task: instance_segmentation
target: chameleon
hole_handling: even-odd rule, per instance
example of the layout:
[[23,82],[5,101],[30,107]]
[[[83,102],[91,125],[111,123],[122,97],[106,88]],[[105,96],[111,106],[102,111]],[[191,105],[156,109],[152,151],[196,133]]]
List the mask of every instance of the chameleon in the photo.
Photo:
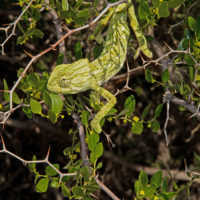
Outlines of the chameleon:
[[105,20],[107,24],[109,20],[109,24],[103,49],[101,53],[98,58],[91,62],[85,58],[78,60],[70,64],[61,64],[55,67],[50,76],[47,84],[47,88],[50,92],[64,94],[76,94],[90,89],[98,92],[101,96],[107,100],[106,104],[101,107],[99,111],[91,121],[91,127],[95,132],[99,133],[103,130],[101,129],[100,122],[114,106],[116,103],[116,97],[111,93],[102,87],[101,85],[119,72],[123,65],[125,61],[127,52],[128,41],[130,33],[127,20],[127,14],[129,17],[130,25],[135,33],[137,39],[139,44],[139,51],[141,51],[149,58],[153,57],[151,51],[148,49],[146,40],[139,26],[131,0],[128,0],[128,3],[123,3],[118,5],[112,10],[108,14],[103,20]]

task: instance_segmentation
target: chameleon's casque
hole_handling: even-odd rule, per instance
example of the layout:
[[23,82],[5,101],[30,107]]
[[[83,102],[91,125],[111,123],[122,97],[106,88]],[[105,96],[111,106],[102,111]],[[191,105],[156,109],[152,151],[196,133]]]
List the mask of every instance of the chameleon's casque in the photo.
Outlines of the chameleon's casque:
[[146,45],[146,40],[142,33],[138,28],[139,26],[135,15],[134,8],[130,0],[128,4],[124,3],[119,5],[111,11],[113,13],[108,15],[111,18],[106,37],[103,50],[99,57],[95,60],[91,62],[88,61],[88,59],[81,59],[77,61],[70,64],[63,64],[59,65],[54,69],[49,78],[47,87],[49,91],[56,93],[69,94],[74,94],[85,91],[89,89],[92,89],[96,91],[108,101],[100,110],[93,119],[91,123],[92,129],[99,133],[101,132],[101,127],[99,124],[102,118],[106,116],[106,115],[115,104],[116,100],[115,96],[106,90],[100,87],[101,84],[108,80],[116,74],[122,68],[126,58],[127,50],[127,45],[130,32],[127,23],[127,9],[130,17],[131,26],[135,32],[136,36],[140,40],[138,40],[140,48],[147,57],[151,57],[151,53],[148,49]]

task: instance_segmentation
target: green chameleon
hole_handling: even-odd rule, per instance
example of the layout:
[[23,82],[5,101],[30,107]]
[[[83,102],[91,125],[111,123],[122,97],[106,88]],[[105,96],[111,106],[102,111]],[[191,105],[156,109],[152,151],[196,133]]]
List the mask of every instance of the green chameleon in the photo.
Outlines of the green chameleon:
[[128,41],[130,32],[127,23],[127,12],[130,20],[130,24],[137,38],[139,45],[138,50],[143,52],[147,57],[151,58],[152,54],[147,47],[147,43],[145,38],[139,27],[135,14],[134,8],[130,0],[128,2],[119,5],[110,11],[107,16],[103,19],[107,24],[110,19],[110,23],[108,28],[107,33],[102,52],[98,58],[91,62],[87,59],[81,59],[70,64],[62,64],[55,67],[49,78],[47,86],[48,90],[55,93],[68,94],[74,94],[82,92],[91,89],[99,93],[103,97],[107,100],[107,103],[101,107],[100,111],[98,112],[91,122],[91,128],[99,134],[102,130],[100,124],[101,119],[105,116],[116,103],[116,98],[113,94],[101,87],[102,84],[118,73],[121,68],[122,68],[126,58]]

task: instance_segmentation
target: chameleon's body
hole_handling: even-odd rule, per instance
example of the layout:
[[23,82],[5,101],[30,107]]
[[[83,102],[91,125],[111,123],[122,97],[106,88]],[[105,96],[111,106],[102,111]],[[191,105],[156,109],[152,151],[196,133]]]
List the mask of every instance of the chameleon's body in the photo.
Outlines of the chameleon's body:
[[[95,60],[91,62],[87,59],[81,59],[70,64],[62,64],[57,66],[53,71],[49,79],[47,87],[49,91],[56,93],[69,94],[74,94],[82,92],[91,89],[96,91],[108,101],[100,110],[93,119],[91,123],[92,129],[99,133],[101,132],[101,128],[99,124],[101,120],[110,110],[114,106],[116,102],[115,96],[100,86],[101,85],[112,77],[119,72],[120,69],[122,68],[126,58],[128,38],[130,33],[129,28],[127,25],[127,10],[134,9],[132,5],[128,9],[126,3],[117,6],[111,16],[110,24],[108,28],[106,39],[104,44],[104,48],[100,56]],[[138,27],[133,27],[136,29]]]

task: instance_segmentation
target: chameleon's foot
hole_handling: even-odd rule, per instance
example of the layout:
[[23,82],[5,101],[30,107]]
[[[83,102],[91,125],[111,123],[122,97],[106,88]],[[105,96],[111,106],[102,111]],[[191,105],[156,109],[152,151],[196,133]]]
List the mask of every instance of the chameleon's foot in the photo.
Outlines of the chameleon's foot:
[[91,123],[92,130],[96,131],[97,133],[101,133],[102,130],[100,124],[96,121],[92,120]]

